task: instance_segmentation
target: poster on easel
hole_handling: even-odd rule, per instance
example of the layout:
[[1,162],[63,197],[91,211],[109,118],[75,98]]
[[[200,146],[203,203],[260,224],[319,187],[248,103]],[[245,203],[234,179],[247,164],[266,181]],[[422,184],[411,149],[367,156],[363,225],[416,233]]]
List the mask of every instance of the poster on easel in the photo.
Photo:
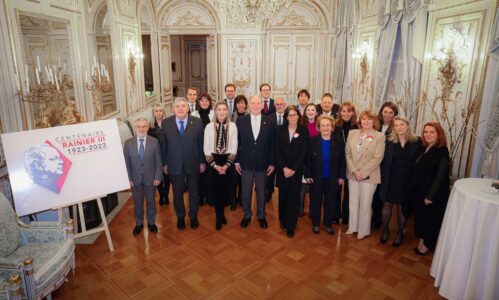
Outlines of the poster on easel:
[[19,216],[26,215],[58,207],[70,206],[84,200],[130,188],[116,119],[99,121],[56,127],[1,134],[16,211]]

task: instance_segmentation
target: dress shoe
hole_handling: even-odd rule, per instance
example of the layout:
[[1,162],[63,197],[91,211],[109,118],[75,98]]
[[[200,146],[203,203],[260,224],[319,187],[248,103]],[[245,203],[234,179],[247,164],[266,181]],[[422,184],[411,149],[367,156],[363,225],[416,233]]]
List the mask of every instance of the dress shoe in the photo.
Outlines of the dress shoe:
[[332,227],[327,227],[326,230],[329,235],[334,235],[334,231]]
[[166,201],[163,199],[162,198],[159,202],[160,207],[161,206],[166,205]]
[[185,225],[185,219],[183,218],[179,218],[177,221],[177,228],[181,230],[184,230],[186,226]]
[[168,205],[169,205],[170,202],[168,198],[165,199],[165,204]]
[[192,218],[191,221],[191,229],[195,229],[199,227],[199,223],[197,218]]
[[313,226],[312,230],[314,234],[319,234],[320,230],[319,226]]
[[280,229],[284,229],[283,230],[285,229],[285,224],[286,223],[282,222],[280,224]]
[[250,218],[243,218],[240,224],[241,229],[242,228],[246,228],[249,224],[251,220]]
[[136,236],[142,231],[143,227],[143,225],[136,225],[133,230],[133,235]]
[[294,230],[287,230],[287,237],[292,238],[294,237]]
[[222,229],[222,223],[220,222],[216,222],[215,230],[216,229],[218,231]]
[[401,235],[397,235],[396,239],[393,241],[392,246],[393,247],[398,247],[402,244],[404,236],[402,233]]
[[148,228],[151,233],[158,233],[158,227],[154,224],[152,225],[148,225]]
[[268,226],[268,224],[265,218],[261,219],[259,219],[260,227],[264,229],[266,229]]

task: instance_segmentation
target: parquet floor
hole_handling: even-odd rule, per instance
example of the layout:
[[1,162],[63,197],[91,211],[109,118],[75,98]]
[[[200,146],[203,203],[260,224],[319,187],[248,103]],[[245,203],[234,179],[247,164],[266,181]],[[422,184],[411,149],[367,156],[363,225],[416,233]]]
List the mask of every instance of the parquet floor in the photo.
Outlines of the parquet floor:
[[[432,256],[418,257],[411,250],[417,243],[410,224],[403,244],[399,249],[391,247],[391,241],[383,245],[378,242],[380,229],[361,241],[354,236],[345,236],[346,225],[335,225],[335,236],[330,236],[323,230],[318,236],[312,233],[310,220],[307,216],[300,218],[294,239],[287,238],[285,232],[279,229],[276,193],[273,200],[267,206],[268,230],[261,229],[256,219],[245,230],[238,227],[243,214],[240,208],[233,212],[226,210],[228,223],[219,233],[215,229],[214,208],[206,205],[200,208],[199,218],[200,226],[197,230],[191,230],[188,221],[186,231],[178,231],[172,203],[168,206],[157,206],[157,224],[160,232],[155,235],[145,231],[137,237],[133,237],[133,202],[129,200],[110,225],[115,251],[110,253],[103,233],[94,245],[76,245],[76,275],[52,295],[56,299],[282,299],[440,299],[429,272]],[[396,218],[392,218],[392,232],[395,232]]]

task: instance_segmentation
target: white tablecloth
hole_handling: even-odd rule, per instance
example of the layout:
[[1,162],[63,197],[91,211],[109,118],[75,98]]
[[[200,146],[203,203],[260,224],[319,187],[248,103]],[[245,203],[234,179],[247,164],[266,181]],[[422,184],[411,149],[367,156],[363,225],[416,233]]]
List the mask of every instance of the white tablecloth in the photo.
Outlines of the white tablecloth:
[[459,180],[455,183],[450,196],[433,260],[430,273],[435,279],[435,286],[439,288],[439,292],[443,297],[451,299],[499,299],[499,194],[486,193],[483,189],[490,186],[492,181],[488,179],[468,178]]

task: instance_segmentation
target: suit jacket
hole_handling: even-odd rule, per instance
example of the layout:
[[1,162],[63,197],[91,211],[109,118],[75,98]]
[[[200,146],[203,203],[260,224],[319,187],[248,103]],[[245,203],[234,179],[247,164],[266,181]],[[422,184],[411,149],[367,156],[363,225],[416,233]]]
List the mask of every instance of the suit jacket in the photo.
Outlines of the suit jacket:
[[236,159],[236,163],[239,163],[242,169],[259,172],[266,171],[269,166],[275,166],[275,125],[268,116],[261,115],[261,123],[259,135],[256,140],[254,138],[251,125],[251,114],[238,118],[236,123],[238,131],[238,151]]
[[[235,103],[233,103],[233,107],[232,111],[230,111],[230,107],[228,107],[229,118],[232,119],[233,115],[233,113],[237,111],[237,107],[236,107]],[[228,104],[226,97],[225,99],[223,99],[224,102]],[[234,98],[233,101],[235,100]]]
[[358,171],[368,178],[363,181],[374,184],[378,184],[381,182],[380,167],[384,154],[385,144],[385,135],[373,129],[367,133],[368,137],[365,139],[360,147],[359,153],[357,155],[357,145],[359,141],[360,129],[350,130],[347,140],[345,150],[347,166],[347,179],[356,179],[352,172]]
[[308,129],[300,125],[299,124],[293,137],[290,142],[289,135],[288,126],[279,126],[276,130],[276,164],[277,186],[282,186],[286,179],[284,176],[283,168],[287,167],[295,171],[295,176],[298,176],[301,180],[304,170],[305,161],[307,156],[307,151],[309,140]]
[[149,136],[145,139],[145,146],[144,161],[140,161],[137,139],[138,138],[135,136],[125,141],[124,148],[123,150],[129,179],[134,185],[138,185],[142,184],[147,185],[153,185],[153,180],[162,180],[163,176],[160,144],[156,138]]
[[[381,183],[379,187],[379,198],[383,201],[387,200],[389,184],[390,184],[390,176],[392,167],[393,153],[393,148],[395,145],[395,143],[387,140],[385,144],[385,149],[384,156],[383,160],[381,164]],[[404,147],[409,157],[413,158],[413,163],[412,167],[408,170],[409,174],[408,178],[410,178],[412,174],[414,165],[416,162],[416,160],[423,151],[422,143],[420,138],[415,142],[407,142]]]
[[[330,143],[330,153],[329,176],[330,186],[334,188],[338,188],[338,179],[345,179],[346,174],[345,147],[341,138],[333,134],[332,133]],[[323,169],[322,139],[320,135],[310,140],[309,154],[307,160],[305,175],[305,178],[312,178],[314,183],[317,183],[319,188],[322,179]]]
[[[264,113],[263,107],[261,113],[263,115],[267,115],[267,116],[277,111],[276,110],[274,103],[274,99],[270,98],[269,99],[268,107],[269,109],[267,114]],[[262,97],[262,108],[264,104]]]
[[[277,112],[273,112],[273,113],[269,115],[269,116],[276,126],[276,127],[280,126],[277,124]],[[287,125],[288,123],[288,121],[284,118],[284,114],[283,116],[283,124],[281,125]]]
[[173,175],[179,175],[183,172],[190,174],[198,173],[200,165],[203,161],[204,154],[203,149],[204,130],[202,121],[198,117],[188,116],[187,119],[184,134],[181,136],[177,127],[175,114],[163,120],[161,133],[162,139],[160,138],[162,151],[163,165],[168,165],[168,172]]
[[[232,115],[231,120],[231,121],[235,123],[236,123],[236,122],[238,118],[237,109],[236,110]],[[244,115],[248,115],[250,113],[247,111],[246,110]]]
[[[333,106],[331,110],[332,115],[331,116],[335,119],[337,119],[340,108],[340,105],[337,104],[333,104]],[[323,112],[322,108],[320,104],[317,104],[316,107],[316,109],[318,113],[318,115],[322,115],[323,113]]]
[[414,191],[413,196],[421,198],[416,200],[422,201],[425,198],[431,200],[436,205],[443,207],[445,207],[449,196],[450,178],[450,162],[449,153],[447,147],[442,147],[438,148],[432,147],[428,152],[420,154],[415,165],[411,182],[411,186]]

